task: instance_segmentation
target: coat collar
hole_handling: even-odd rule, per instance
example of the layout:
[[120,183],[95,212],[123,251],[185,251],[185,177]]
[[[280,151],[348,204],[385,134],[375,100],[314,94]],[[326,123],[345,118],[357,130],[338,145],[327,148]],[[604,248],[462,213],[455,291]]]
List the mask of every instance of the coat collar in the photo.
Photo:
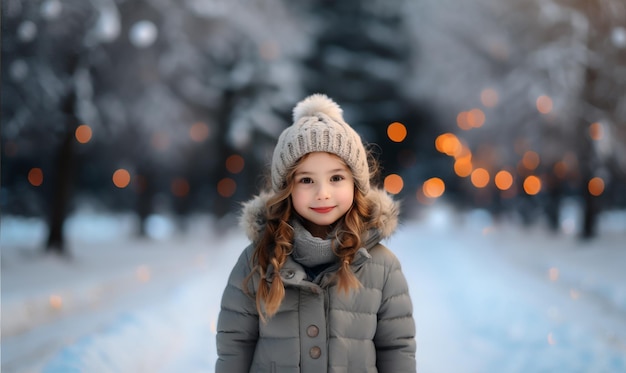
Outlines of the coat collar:
[[[331,279],[332,278],[327,275],[334,272],[338,269],[338,264],[334,264],[328,267],[328,268],[318,275],[316,279],[311,281],[307,280],[306,272],[301,264],[297,263],[291,256],[288,256],[284,265],[280,271],[280,275],[284,284],[299,287],[318,287],[316,286],[325,287],[330,283]],[[367,260],[371,258],[371,256],[365,248],[361,248],[357,253],[355,259],[350,266],[355,273],[360,267],[364,265]],[[267,282],[272,282],[274,278],[274,267],[270,264],[268,267],[265,278]]]
[[[397,227],[399,218],[399,202],[393,200],[391,196],[382,189],[371,189],[366,197],[373,207],[371,216],[374,218],[374,229],[377,230],[381,240],[390,237],[395,231]],[[264,192],[243,203],[240,219],[240,224],[244,229],[248,238],[253,242],[257,242],[261,237],[266,224],[266,217],[265,213],[267,200],[272,196],[272,192]]]

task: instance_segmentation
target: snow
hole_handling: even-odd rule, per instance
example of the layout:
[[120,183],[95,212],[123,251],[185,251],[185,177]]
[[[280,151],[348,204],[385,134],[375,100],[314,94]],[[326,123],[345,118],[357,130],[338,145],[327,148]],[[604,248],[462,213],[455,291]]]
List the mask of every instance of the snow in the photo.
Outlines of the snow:
[[[132,238],[132,216],[108,216],[82,212],[67,223],[72,257],[66,260],[37,253],[46,228],[39,220],[2,217],[0,242],[2,250],[2,372],[211,372],[215,362],[215,329],[221,294],[232,265],[248,241],[234,224],[215,225],[209,217],[195,216],[186,234],[176,233],[168,216],[156,216],[152,219],[159,228],[150,240]],[[419,218],[405,220],[396,235],[385,242],[400,258],[412,292],[417,328],[419,372],[626,372],[626,275],[623,270],[626,259],[624,214],[614,214],[599,238],[582,242],[571,234],[550,234],[539,224],[525,229],[509,222],[494,222],[482,211],[462,215],[440,206],[423,211]]]

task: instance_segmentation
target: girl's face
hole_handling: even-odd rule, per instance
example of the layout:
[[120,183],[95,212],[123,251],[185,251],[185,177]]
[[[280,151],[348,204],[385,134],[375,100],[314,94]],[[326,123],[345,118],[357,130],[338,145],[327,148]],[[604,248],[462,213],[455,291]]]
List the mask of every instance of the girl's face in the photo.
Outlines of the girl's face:
[[294,180],[294,186],[291,196],[294,209],[305,221],[305,226],[315,237],[326,238],[331,226],[351,208],[354,198],[354,181],[351,171],[343,161],[335,155],[323,152],[314,152],[307,155],[295,169]]

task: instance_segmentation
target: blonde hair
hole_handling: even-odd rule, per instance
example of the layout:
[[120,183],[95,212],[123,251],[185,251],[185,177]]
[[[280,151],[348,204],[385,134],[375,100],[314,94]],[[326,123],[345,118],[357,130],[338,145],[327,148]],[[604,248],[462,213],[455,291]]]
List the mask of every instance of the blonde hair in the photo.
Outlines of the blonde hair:
[[[256,291],[256,306],[262,320],[272,317],[277,312],[285,295],[284,285],[280,275],[280,271],[292,251],[292,245],[294,232],[292,227],[288,223],[295,214],[290,196],[294,187],[295,173],[297,166],[309,155],[306,154],[287,170],[285,187],[272,195],[266,202],[266,224],[261,238],[256,242],[252,261],[254,265],[253,271],[244,279],[244,289],[248,289],[247,285],[251,277],[256,273],[261,277]],[[362,286],[350,267],[358,250],[362,247],[362,234],[371,228],[371,213],[372,207],[363,192],[355,185],[353,205],[335,224],[335,234],[332,247],[341,264],[336,274],[338,290],[345,294]],[[373,157],[369,155],[371,176],[378,174],[378,165]],[[267,279],[267,271],[270,264],[273,268],[273,279]]]

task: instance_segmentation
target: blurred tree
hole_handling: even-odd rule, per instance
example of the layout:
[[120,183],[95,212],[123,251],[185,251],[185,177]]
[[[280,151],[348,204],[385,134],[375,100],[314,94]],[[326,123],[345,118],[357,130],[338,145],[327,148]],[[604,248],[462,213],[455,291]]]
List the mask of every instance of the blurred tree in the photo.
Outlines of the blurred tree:
[[[310,93],[325,93],[341,104],[346,119],[362,136],[364,141],[375,144],[379,147],[377,151],[385,174],[397,173],[405,177],[403,192],[412,197],[418,177],[429,171],[415,171],[428,163],[418,163],[417,159],[430,158],[432,147],[424,146],[424,142],[430,142],[433,122],[421,102],[411,96],[412,91],[408,84],[415,68],[414,57],[416,51],[408,25],[412,20],[406,1],[396,1],[392,7],[385,1],[354,2],[350,1],[317,1],[303,5],[303,12],[312,17],[312,21],[307,25],[315,36],[313,49],[304,61],[303,75],[306,90]],[[394,122],[401,122],[407,129],[407,138],[394,142],[387,136],[387,127]]]
[[[483,168],[488,171],[492,181],[485,187],[478,187],[468,178],[466,193],[470,195],[492,194],[489,198],[477,200],[481,206],[492,208],[506,206],[517,209],[524,221],[531,222],[543,214],[554,229],[560,228],[560,201],[566,196],[576,197],[586,211],[581,232],[582,237],[593,236],[600,199],[613,205],[625,202],[612,191],[615,183],[624,185],[624,95],[620,93],[625,85],[624,60],[624,6],[619,0],[573,2],[520,0],[513,2],[478,0],[468,3],[445,1],[423,4],[417,33],[423,49],[442,53],[424,53],[422,62],[430,72],[416,85],[421,95],[429,96],[442,114],[448,130],[457,133],[463,147],[467,147],[473,169]],[[501,191],[492,184],[496,171],[511,171],[516,181],[511,188]],[[591,195],[587,184],[593,176],[602,176],[608,188],[598,197]],[[541,182],[539,194],[529,189],[525,179],[530,176],[537,176]],[[600,140],[590,135],[591,128],[600,128],[616,136]]]
[[[6,95],[7,101],[3,103],[3,141],[10,143],[11,150],[10,157],[30,157],[23,153],[28,148],[47,153],[51,160],[46,166],[43,172],[50,186],[45,189],[49,194],[42,200],[45,205],[41,212],[47,216],[49,231],[45,251],[66,254],[63,230],[65,218],[69,211],[75,167],[74,133],[79,123],[77,106],[80,87],[76,83],[76,75],[88,67],[86,59],[90,54],[84,38],[94,26],[95,10],[90,2],[70,1],[63,2],[48,0],[49,1],[24,3],[15,1],[3,2],[3,25],[5,29],[2,46],[3,68],[3,87],[7,87]],[[12,106],[6,107],[7,102]]]
[[[135,207],[140,221],[139,232],[145,234],[145,221],[150,214],[176,211],[182,215],[189,213],[192,206],[203,206],[210,211],[225,214],[236,200],[249,194],[267,151],[262,144],[273,140],[284,121],[279,116],[294,100],[298,85],[290,60],[305,49],[304,34],[298,30],[280,0],[268,0],[250,7],[225,1],[180,3],[173,1],[148,0],[133,2],[102,0],[75,3],[45,0],[25,4],[17,1],[3,2],[2,25],[10,31],[3,33],[3,75],[2,138],[4,151],[2,200],[4,211],[19,212],[14,209],[30,202],[28,214],[50,214],[50,247],[63,247],[63,222],[75,192],[81,195],[81,201],[96,200],[98,206],[119,211]],[[250,154],[235,195],[219,196],[216,178],[227,175],[225,160],[234,153]],[[41,187],[26,184],[27,174],[33,165],[42,167],[46,179]],[[85,122],[94,136],[77,147],[75,128]],[[112,182],[114,171],[124,168],[131,176],[130,184]],[[28,200],[26,193],[37,195],[42,204],[50,201],[52,209],[39,208]],[[51,156],[55,149],[60,149],[58,158]],[[138,194],[137,202],[133,202],[132,193]],[[59,133],[51,139],[50,130]]]
[[[626,188],[626,6],[623,1],[608,1],[604,0],[584,1],[577,0],[565,2],[555,1],[566,9],[575,11],[571,20],[572,28],[579,32],[582,53],[582,70],[578,92],[579,104],[575,105],[575,114],[577,123],[579,158],[581,170],[581,193],[584,197],[584,216],[581,234],[584,239],[597,235],[597,217],[602,206],[598,196],[588,183],[595,177],[601,177],[607,186],[617,185],[621,196]],[[608,202],[611,196],[607,193],[601,196]],[[614,188],[606,188],[608,193]]]
[[[624,89],[626,81],[626,8],[619,0],[567,1],[555,0],[538,2],[518,1],[513,23],[523,27],[512,28],[520,34],[526,31],[526,50],[543,91],[535,89],[537,100],[535,104],[538,111],[542,113],[539,121],[540,150],[545,186],[548,198],[548,207],[558,211],[559,200],[567,189],[581,198],[584,212],[580,234],[583,239],[597,235],[597,219],[601,208],[624,203],[613,190],[626,188],[626,117]],[[590,189],[589,183],[595,177],[601,177],[606,188],[602,191]],[[547,210],[553,227],[558,227],[558,212]]]

